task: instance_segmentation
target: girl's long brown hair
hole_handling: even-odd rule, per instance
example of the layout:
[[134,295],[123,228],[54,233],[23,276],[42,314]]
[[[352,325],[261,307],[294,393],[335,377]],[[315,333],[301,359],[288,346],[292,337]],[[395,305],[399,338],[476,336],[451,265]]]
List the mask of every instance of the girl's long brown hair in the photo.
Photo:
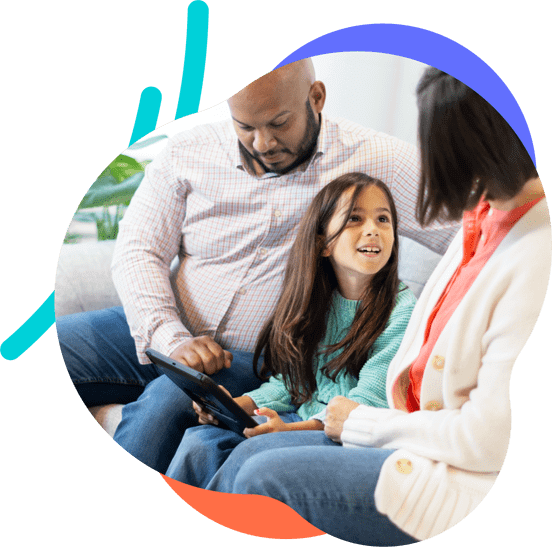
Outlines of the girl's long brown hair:
[[[396,208],[389,189],[383,182],[362,173],[350,173],[337,178],[321,190],[313,200],[299,226],[296,239],[291,249],[285,273],[282,293],[272,315],[261,330],[255,350],[253,364],[255,375],[265,380],[271,375],[281,374],[284,382],[291,395],[292,404],[299,405],[309,401],[316,390],[316,382],[313,361],[318,354],[330,355],[338,350],[343,350],[340,354],[329,361],[322,372],[333,381],[342,370],[354,377],[358,376],[370,353],[372,345],[385,328],[395,303],[399,285],[398,272],[399,241],[397,231],[398,220]],[[391,213],[394,233],[394,243],[389,261],[373,278],[364,291],[349,332],[340,342],[323,348],[318,348],[324,336],[333,291],[338,289],[338,283],[329,259],[322,256],[322,251],[343,232],[360,193],[369,186],[378,186],[386,195]],[[350,188],[354,189],[342,226],[334,234],[328,234],[329,223],[339,206],[341,196]],[[259,373],[257,363],[264,350],[264,360]]]

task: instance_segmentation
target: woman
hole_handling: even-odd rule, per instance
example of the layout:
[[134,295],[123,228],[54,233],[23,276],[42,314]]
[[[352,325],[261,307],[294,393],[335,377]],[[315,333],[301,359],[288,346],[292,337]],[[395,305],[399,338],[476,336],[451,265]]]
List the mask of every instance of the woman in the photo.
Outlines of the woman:
[[462,228],[428,282],[416,306],[401,346],[390,366],[387,378],[388,409],[365,407],[343,397],[333,398],[327,409],[325,432],[300,432],[296,434],[260,436],[240,445],[212,481],[208,488],[230,492],[263,494],[283,501],[324,532],[352,542],[374,545],[405,544],[434,536],[462,520],[490,490],[505,458],[510,433],[509,381],[513,364],[534,326],[544,298],[550,270],[550,224],[543,188],[533,162],[517,136],[497,111],[471,89],[445,73],[429,67],[417,87],[422,172],[417,211],[422,225],[437,219],[464,219]]

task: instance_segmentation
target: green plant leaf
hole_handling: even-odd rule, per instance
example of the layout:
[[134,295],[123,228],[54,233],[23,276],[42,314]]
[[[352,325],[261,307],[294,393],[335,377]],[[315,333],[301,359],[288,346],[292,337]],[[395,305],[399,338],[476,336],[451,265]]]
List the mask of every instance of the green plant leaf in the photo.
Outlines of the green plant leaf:
[[100,176],[93,184],[85,195],[78,208],[79,209],[85,209],[95,207],[128,204],[142,180],[144,176],[144,171],[139,171],[122,182],[118,182],[116,178],[109,172],[104,176]]
[[139,172],[143,172],[144,169],[142,165],[134,159],[125,155],[119,155],[109,164],[108,168],[110,171],[112,176],[120,183]]

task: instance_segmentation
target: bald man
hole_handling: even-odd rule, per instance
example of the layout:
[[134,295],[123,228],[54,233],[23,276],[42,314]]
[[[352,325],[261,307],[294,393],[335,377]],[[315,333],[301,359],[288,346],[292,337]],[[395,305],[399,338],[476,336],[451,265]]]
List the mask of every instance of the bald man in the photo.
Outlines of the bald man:
[[325,103],[326,91],[323,83],[315,80],[314,68],[311,60],[307,59],[285,66],[262,77],[228,100],[233,123],[239,142],[239,147],[248,166],[258,177],[269,171],[281,175],[285,174],[307,161],[313,154],[316,147],[320,126],[319,117]]
[[[361,171],[386,182],[394,194],[400,218],[401,233],[443,252],[457,230],[457,225],[436,225],[423,232],[414,218],[419,172],[417,151],[405,142],[343,120],[332,120],[322,114],[327,92],[323,83],[316,80],[312,60],[302,60],[269,73],[228,99],[231,121],[201,126],[175,136],[150,166],[121,223],[113,264],[113,279],[124,307],[58,318],[57,327],[63,356],[76,388],[87,407],[118,402],[126,405],[114,439],[142,462],[164,474],[187,428],[198,424],[189,399],[149,361],[144,352],[149,347],[208,374],[236,397],[260,385],[252,371],[251,356],[258,334],[279,296],[287,256],[303,213],[319,190],[333,179],[347,172]],[[180,265],[171,279],[170,266],[176,256]]]

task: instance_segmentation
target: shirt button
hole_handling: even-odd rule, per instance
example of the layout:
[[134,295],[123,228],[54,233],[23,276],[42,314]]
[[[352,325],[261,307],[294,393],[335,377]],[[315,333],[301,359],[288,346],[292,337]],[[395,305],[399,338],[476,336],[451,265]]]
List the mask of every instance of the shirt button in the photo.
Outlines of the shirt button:
[[259,250],[259,254],[263,256],[265,256],[267,253],[268,252],[266,248],[260,248]]
[[277,217],[281,217],[282,213],[281,211],[277,209],[277,210],[274,211],[274,216]]
[[246,293],[246,289],[242,288],[240,288],[238,292],[241,295],[245,295]]
[[226,327],[222,326],[220,326],[218,330],[219,333],[222,334],[226,331]]
[[432,362],[432,365],[434,369],[439,371],[443,370],[445,362],[445,361],[444,357],[438,355],[434,355]]
[[396,468],[400,473],[405,474],[409,474],[412,472],[413,468],[412,463],[410,460],[406,459],[401,459],[396,462]]
[[429,411],[435,411],[440,410],[442,409],[442,405],[437,401],[431,401],[427,403],[424,408]]

